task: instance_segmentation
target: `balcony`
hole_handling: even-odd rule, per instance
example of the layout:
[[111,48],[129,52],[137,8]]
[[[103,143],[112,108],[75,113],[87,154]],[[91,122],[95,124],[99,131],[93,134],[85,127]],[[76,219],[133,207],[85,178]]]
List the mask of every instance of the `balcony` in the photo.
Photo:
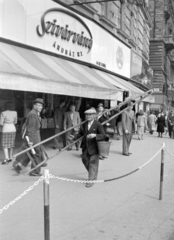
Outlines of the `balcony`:
[[167,51],[172,51],[170,50],[174,49],[174,39],[173,35],[167,35],[169,36],[164,36],[165,47]]

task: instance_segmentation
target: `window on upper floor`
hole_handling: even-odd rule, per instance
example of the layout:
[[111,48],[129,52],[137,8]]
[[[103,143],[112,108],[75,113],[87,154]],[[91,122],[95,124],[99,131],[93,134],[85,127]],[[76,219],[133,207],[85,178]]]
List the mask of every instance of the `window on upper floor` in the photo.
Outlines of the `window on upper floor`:
[[144,56],[146,59],[147,61],[149,58],[149,32],[150,30],[147,22],[145,20],[144,25],[143,40],[143,50],[142,48]]
[[125,20],[124,25],[125,23],[125,27],[124,30],[125,28],[125,33],[129,36],[131,36],[131,23],[132,19],[131,10],[132,6],[131,8],[132,5],[128,3],[126,6],[125,11],[126,9],[125,16]]
[[121,23],[121,5],[120,1],[115,1],[117,2],[112,2],[104,3],[103,5],[104,11],[103,11],[106,18],[115,24],[117,29],[120,29]]
[[136,44],[137,43],[138,35],[138,20],[137,11],[137,7],[135,4],[133,7],[133,15],[134,13],[133,22],[133,40]]

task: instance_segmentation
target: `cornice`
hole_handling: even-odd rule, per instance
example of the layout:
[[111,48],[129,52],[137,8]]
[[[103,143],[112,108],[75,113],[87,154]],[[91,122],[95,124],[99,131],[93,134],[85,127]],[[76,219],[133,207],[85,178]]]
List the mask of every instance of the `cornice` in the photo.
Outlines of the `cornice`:
[[112,28],[116,28],[116,24],[115,24],[108,19],[103,15],[100,15],[99,17],[100,21],[104,23],[110,27]]

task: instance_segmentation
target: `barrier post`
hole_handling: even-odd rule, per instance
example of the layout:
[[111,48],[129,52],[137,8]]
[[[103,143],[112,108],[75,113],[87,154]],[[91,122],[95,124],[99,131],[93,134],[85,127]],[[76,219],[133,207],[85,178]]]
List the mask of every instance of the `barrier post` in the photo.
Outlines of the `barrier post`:
[[164,151],[165,143],[163,143],[162,146],[163,147],[161,151],[161,163],[160,178],[160,187],[159,196],[159,200],[162,200],[162,196],[163,184],[164,168]]
[[44,180],[43,184],[44,190],[44,240],[50,240],[50,226],[49,209],[49,170],[47,169],[45,170],[44,171]]

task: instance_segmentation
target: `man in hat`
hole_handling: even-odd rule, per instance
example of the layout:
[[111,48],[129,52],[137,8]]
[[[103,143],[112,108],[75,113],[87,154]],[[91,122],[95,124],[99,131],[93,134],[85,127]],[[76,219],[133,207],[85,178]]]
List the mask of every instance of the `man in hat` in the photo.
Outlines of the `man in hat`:
[[[37,98],[33,103],[33,107],[31,111],[29,113],[26,119],[25,125],[26,131],[23,144],[21,150],[23,150],[27,148],[40,142],[41,142],[40,131],[41,122],[40,113],[42,111],[44,103],[43,104],[43,99],[39,98]],[[34,154],[31,150],[29,154],[25,153],[20,155],[16,158],[15,162],[13,165],[17,173],[21,173],[20,172],[24,166],[25,168],[31,160],[29,156],[31,156],[32,159],[31,168],[33,168],[44,160],[45,155],[44,154],[43,147],[40,145],[34,148],[35,153]],[[41,167],[40,167],[35,170],[34,170],[29,174],[32,176],[41,176],[42,174],[40,173],[41,169]],[[30,142],[26,141],[26,136],[28,137],[29,141]]]
[[132,136],[135,131],[135,127],[134,112],[132,109],[133,108],[133,104],[130,100],[127,105],[128,109],[122,113],[122,120],[123,136],[123,149],[122,151],[123,155],[128,156],[131,154],[129,151],[130,144],[132,139]]
[[[102,124],[95,120],[94,119],[96,115],[96,111],[94,108],[90,108],[90,109],[85,111],[85,117],[87,121],[81,128],[79,133],[74,138],[74,140],[78,139],[79,137],[84,136],[81,147],[82,147],[82,161],[84,165],[88,172],[88,180],[90,181],[97,180],[98,171],[99,163],[99,155],[98,150],[97,141],[106,140],[108,140],[108,136],[105,134]],[[92,187],[94,183],[88,183],[87,182],[86,187]]]

